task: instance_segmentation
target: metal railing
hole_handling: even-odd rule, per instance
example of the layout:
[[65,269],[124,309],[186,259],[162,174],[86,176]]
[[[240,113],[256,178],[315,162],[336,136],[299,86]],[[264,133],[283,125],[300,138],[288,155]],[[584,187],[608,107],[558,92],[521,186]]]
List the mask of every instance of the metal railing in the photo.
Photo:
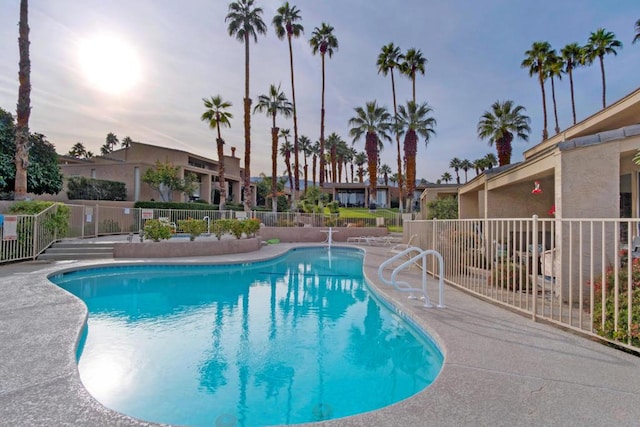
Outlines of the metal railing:
[[[0,226],[0,263],[34,259],[55,241],[59,238],[53,217],[54,218],[59,206],[55,204],[36,215],[5,215],[4,220]],[[15,231],[13,228],[9,229],[9,222],[15,223]]]
[[[473,293],[529,315],[534,319],[543,319],[635,351],[640,351],[640,238],[633,238],[640,234],[640,220],[620,219],[541,219],[534,217],[529,219],[492,219],[411,221],[404,224],[405,235],[418,234],[416,246],[441,252],[445,263],[444,278],[447,282]],[[427,269],[435,272],[435,266],[431,265]]]

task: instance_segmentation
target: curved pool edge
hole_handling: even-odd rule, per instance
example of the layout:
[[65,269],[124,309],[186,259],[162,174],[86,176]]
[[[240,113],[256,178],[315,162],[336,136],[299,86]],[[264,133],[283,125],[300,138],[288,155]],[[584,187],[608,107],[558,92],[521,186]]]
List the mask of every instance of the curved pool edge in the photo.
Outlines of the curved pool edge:
[[[414,319],[438,343],[446,359],[441,372],[432,385],[414,396],[382,409],[350,417],[305,425],[333,427],[349,425],[355,427],[374,426],[472,425],[566,425],[568,419],[580,423],[606,423],[616,419],[620,425],[634,425],[640,417],[640,359],[548,325],[539,323],[473,297],[450,286],[446,287],[447,310],[424,309],[377,281],[377,264],[386,257],[384,248],[365,248],[365,275],[368,283]],[[32,262],[0,267],[0,316],[2,320],[0,358],[0,417],[7,425],[59,425],[144,426],[157,425],[128,417],[103,407],[82,387],[75,359],[75,343],[84,321],[83,310],[75,298],[48,281],[48,275],[65,270],[121,263],[112,259],[55,264]],[[278,256],[297,245],[278,244],[260,249],[260,260]],[[215,257],[216,262],[228,263],[227,257]],[[183,262],[207,263],[207,260],[179,260]]]

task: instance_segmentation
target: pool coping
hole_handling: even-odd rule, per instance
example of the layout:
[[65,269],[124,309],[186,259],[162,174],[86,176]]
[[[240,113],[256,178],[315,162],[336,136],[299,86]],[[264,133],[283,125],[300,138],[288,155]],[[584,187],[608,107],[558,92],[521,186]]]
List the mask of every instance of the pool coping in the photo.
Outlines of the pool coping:
[[[365,251],[364,274],[376,293],[426,331],[439,345],[445,358],[442,372],[429,388],[403,401],[376,411],[321,423],[301,424],[307,426],[355,426],[492,425],[558,425],[595,424],[637,425],[640,412],[640,358],[545,324],[539,323],[479,299],[448,285],[445,290],[445,309],[423,308],[421,303],[382,284],[377,277],[377,268],[386,257],[386,248],[359,247]],[[75,359],[75,347],[87,313],[83,303],[47,280],[48,275],[80,267],[150,263],[185,263],[190,264],[243,262],[273,259],[292,248],[313,245],[279,244],[266,246],[255,253],[181,259],[71,261],[50,263],[32,262],[0,266],[0,420],[8,425],[101,425],[142,426],[159,425],[138,420],[105,408],[84,389],[80,380]],[[410,280],[419,280],[418,272],[410,273]]]

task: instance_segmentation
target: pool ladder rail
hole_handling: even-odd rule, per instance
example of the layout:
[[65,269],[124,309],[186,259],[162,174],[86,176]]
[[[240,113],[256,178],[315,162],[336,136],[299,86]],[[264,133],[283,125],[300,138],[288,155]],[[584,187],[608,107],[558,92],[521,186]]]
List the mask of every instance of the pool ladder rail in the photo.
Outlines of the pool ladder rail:
[[[378,272],[378,277],[384,284],[392,286],[400,292],[410,292],[409,298],[415,298],[414,293],[421,293],[425,302],[424,308],[432,308],[433,304],[431,303],[427,293],[427,256],[432,255],[436,257],[438,261],[439,299],[437,306],[439,308],[447,308],[444,304],[444,282],[443,278],[444,270],[444,263],[442,255],[438,252],[434,250],[423,250],[417,247],[412,246],[395,255],[382,263],[379,267]],[[405,281],[398,281],[397,276],[401,271],[409,268],[421,260],[421,265],[422,281],[422,288],[415,288]],[[384,277],[384,270],[395,262],[401,259],[405,259],[411,257],[394,269],[389,280]],[[413,253],[417,253],[417,255],[410,256]]]

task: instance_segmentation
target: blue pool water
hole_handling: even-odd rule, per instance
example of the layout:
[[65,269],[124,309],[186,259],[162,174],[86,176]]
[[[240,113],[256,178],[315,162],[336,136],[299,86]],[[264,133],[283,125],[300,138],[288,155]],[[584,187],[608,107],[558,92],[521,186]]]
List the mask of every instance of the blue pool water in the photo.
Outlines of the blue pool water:
[[271,261],[221,266],[176,265],[168,266],[141,265],[108,267],[74,271],[50,277],[52,281],[85,301],[89,309],[88,330],[79,361],[80,376],[88,391],[107,407],[143,420],[193,426],[260,426],[301,423],[341,417],[381,408],[417,393],[433,382],[441,369],[443,356],[434,343],[380,303],[369,291],[362,274],[362,252],[345,248],[302,248]]

